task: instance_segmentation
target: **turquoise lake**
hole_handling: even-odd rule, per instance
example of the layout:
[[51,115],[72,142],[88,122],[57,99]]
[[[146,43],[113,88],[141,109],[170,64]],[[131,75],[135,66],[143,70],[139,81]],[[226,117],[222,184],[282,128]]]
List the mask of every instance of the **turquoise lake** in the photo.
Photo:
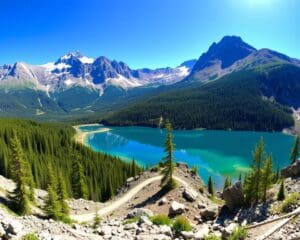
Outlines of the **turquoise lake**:
[[[267,153],[273,155],[274,169],[285,166],[289,163],[289,154],[295,137],[281,133],[254,132],[240,131],[198,130],[179,130],[174,132],[174,141],[176,145],[175,158],[177,162],[186,162],[190,167],[194,166],[198,166],[200,175],[206,183],[208,178],[211,175],[217,188],[221,189],[225,176],[237,179],[240,173],[245,174],[252,159],[252,152],[259,139],[263,137],[265,144]],[[160,129],[141,127],[109,127],[110,131],[99,133],[91,133],[86,140],[86,144],[96,151],[103,152],[119,157],[126,161],[130,161],[134,158],[141,166],[152,166],[158,163],[163,158],[164,154],[162,147],[165,139],[165,131]],[[97,130],[103,128],[100,126],[81,126],[80,129],[87,132]]]

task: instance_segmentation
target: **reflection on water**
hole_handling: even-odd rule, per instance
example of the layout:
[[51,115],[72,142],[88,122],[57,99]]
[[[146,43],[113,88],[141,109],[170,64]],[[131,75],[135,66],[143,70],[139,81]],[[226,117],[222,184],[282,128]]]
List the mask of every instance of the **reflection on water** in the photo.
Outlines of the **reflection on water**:
[[[174,131],[174,139],[176,146],[175,157],[176,161],[186,162],[190,166],[198,166],[201,177],[206,181],[211,174],[218,188],[223,184],[224,175],[236,179],[241,172],[243,174],[247,170],[252,157],[252,149],[262,136],[266,144],[266,149],[268,153],[272,153],[275,167],[281,167],[288,164],[288,160],[290,149],[293,143],[293,137],[280,133],[251,132],[231,131],[208,131],[191,130],[187,131]],[[152,166],[158,163],[164,155],[163,147],[165,135],[165,131],[159,129],[139,127],[113,127],[109,132],[90,134],[87,142],[94,150],[104,152],[121,157],[126,160],[134,159],[140,164],[144,166]],[[83,131],[93,131],[102,127],[97,126],[85,126]]]

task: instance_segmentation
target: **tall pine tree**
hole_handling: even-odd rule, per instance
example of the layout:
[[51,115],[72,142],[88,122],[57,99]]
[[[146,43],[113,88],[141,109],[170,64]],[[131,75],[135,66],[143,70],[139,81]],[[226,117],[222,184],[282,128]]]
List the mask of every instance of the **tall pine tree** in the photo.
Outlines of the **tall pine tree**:
[[290,160],[292,164],[296,161],[299,156],[300,152],[300,139],[298,134],[295,139],[295,142],[291,152],[290,159]]
[[88,198],[88,190],[85,177],[84,172],[82,165],[79,160],[79,159],[76,158],[73,163],[72,168],[72,189],[73,197],[76,198]]
[[214,195],[214,188],[213,183],[211,175],[208,180],[208,191],[213,197]]
[[173,180],[174,162],[174,155],[175,145],[173,142],[172,126],[170,122],[167,120],[165,127],[167,131],[166,142],[165,140],[164,148],[166,155],[163,159],[164,163],[164,169],[162,170],[163,176],[161,183],[162,186],[168,189],[170,189],[174,188],[176,184],[174,178]]
[[262,201],[266,203],[267,191],[270,187],[272,184],[274,177],[273,169],[272,156],[268,156],[264,163],[264,165],[262,169],[261,183]]
[[16,187],[11,197],[13,204],[14,209],[21,214],[30,214],[30,199],[34,199],[34,194],[32,174],[28,165],[28,164],[24,158],[24,156],[21,144],[15,132],[10,141],[10,150],[11,154],[10,165],[10,173],[12,178],[16,183]]
[[254,175],[254,182],[252,183],[254,186],[254,190],[253,195],[254,193],[254,199],[255,203],[258,203],[260,199],[261,195],[260,187],[261,175],[261,170],[262,166],[265,156],[265,148],[263,139],[261,137],[261,139],[257,145],[253,153],[253,160],[252,167]]
[[60,203],[61,208],[61,212],[66,215],[70,214],[69,213],[69,207],[65,200],[68,198],[67,188],[66,186],[65,179],[63,177],[62,173],[60,172],[58,177],[58,181],[57,190],[58,200]]

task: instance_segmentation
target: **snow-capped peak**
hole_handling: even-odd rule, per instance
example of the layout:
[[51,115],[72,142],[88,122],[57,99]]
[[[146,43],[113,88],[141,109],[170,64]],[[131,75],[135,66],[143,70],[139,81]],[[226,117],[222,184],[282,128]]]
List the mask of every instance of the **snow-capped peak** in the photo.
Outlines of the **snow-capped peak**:
[[94,58],[90,58],[85,56],[83,56],[78,59],[84,64],[91,64],[96,60]]

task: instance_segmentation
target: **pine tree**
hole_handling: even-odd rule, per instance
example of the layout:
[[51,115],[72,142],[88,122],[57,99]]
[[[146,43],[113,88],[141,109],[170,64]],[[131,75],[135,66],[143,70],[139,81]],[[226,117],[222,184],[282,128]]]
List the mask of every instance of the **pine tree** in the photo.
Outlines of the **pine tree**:
[[76,198],[83,198],[87,199],[88,197],[88,190],[84,173],[83,168],[79,160],[77,159],[75,159],[72,166],[72,187],[73,197]]
[[162,180],[161,185],[167,188],[167,189],[171,189],[174,188],[175,184],[176,184],[173,178],[174,164],[173,165],[174,159],[174,155],[175,145],[173,142],[172,126],[170,122],[168,120],[166,123],[165,129],[166,127],[167,133],[166,140],[164,145],[165,149],[164,150],[166,153],[166,157],[164,157],[164,169],[162,170],[163,176]]
[[58,180],[57,191],[58,199],[60,203],[61,211],[63,214],[68,215],[69,213],[69,207],[65,200],[68,198],[67,189],[65,182],[65,181],[61,172],[59,174]]
[[137,167],[134,159],[133,158],[131,165],[131,174],[132,176],[136,176],[137,174]]
[[58,220],[60,219],[62,215],[61,212],[61,207],[58,198],[57,194],[52,186],[49,183],[47,190],[48,194],[46,198],[45,203],[44,209],[46,213],[48,216],[49,217],[53,219]]
[[265,150],[264,143],[263,139],[261,139],[258,144],[257,144],[253,153],[253,163],[252,168],[254,175],[254,182],[252,182],[254,189],[253,193],[254,195],[254,202],[257,203],[259,202],[261,195],[260,187],[261,177],[261,169],[265,155]]
[[48,177],[48,185],[51,185],[54,191],[57,192],[58,186],[58,184],[57,175],[56,175],[52,166],[51,163],[48,163],[47,167]]
[[242,174],[240,172],[239,177],[239,182],[242,182]]
[[295,142],[291,152],[290,159],[290,160],[292,164],[296,161],[300,154],[300,139],[298,134],[296,138],[295,137]]
[[11,176],[16,183],[16,187],[11,197],[13,203],[13,207],[21,214],[30,214],[30,198],[34,199],[34,192],[33,187],[28,186],[28,183],[32,186],[30,182],[29,182],[30,178],[30,171],[24,158],[24,156],[20,141],[19,140],[15,133],[14,134],[10,141],[11,160],[10,163],[10,172]]
[[226,176],[224,184],[223,191],[227,188],[231,186],[231,183],[229,178],[227,177]]
[[284,179],[282,179],[279,190],[277,197],[277,200],[280,201],[284,200],[285,198],[285,190],[284,183]]
[[273,179],[274,174],[273,174],[272,155],[268,156],[264,163],[264,165],[262,169],[261,183],[262,201],[265,202],[266,202],[266,196],[268,188],[271,186]]
[[208,191],[213,197],[214,195],[214,188],[213,183],[211,175],[208,180]]
[[255,188],[253,184],[255,180],[255,173],[252,171],[249,172],[249,173],[245,175],[244,182],[244,184],[243,188],[245,197],[245,202],[247,205],[251,205],[254,201],[255,197],[255,192],[254,194]]

